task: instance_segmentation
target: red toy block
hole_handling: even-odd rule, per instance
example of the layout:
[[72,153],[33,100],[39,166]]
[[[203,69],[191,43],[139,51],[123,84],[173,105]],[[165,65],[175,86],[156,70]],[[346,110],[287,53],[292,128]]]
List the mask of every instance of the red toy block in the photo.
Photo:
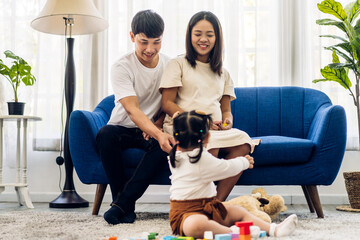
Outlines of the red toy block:
[[240,228],[239,240],[251,240],[251,237],[250,226],[253,225],[253,222],[236,222],[235,225]]

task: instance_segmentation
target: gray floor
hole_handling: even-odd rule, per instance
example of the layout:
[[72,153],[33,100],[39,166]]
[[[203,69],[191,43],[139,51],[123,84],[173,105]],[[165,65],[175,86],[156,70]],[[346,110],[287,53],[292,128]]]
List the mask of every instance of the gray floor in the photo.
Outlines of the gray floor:
[[[170,208],[169,204],[157,203],[138,203],[136,206],[136,212],[155,212],[164,213],[162,212],[168,213]],[[89,207],[85,208],[74,208],[70,209],[60,208],[49,208],[49,203],[34,203],[34,211],[58,211],[88,212],[91,214],[93,205],[90,203]],[[28,209],[24,206],[20,206],[15,202],[0,202],[0,214],[13,211],[17,211],[21,210],[22,211]],[[288,211],[292,212],[309,211],[307,205],[287,205]],[[336,207],[338,205],[323,205],[324,214],[332,212],[337,212]],[[103,213],[109,209],[109,203],[103,203],[100,209],[99,215],[103,215]]]

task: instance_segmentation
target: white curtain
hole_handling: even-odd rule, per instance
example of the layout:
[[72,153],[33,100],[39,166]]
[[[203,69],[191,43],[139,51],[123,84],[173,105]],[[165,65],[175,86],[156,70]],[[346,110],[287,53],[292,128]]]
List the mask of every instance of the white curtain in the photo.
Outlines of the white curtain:
[[[319,38],[319,34],[329,34],[333,27],[319,26],[315,24],[316,19],[330,17],[320,13],[315,5],[321,1],[309,0],[153,0],[95,0],[95,4],[109,23],[109,29],[100,34],[75,37],[76,95],[74,109],[92,110],[102,98],[112,93],[111,85],[109,81],[109,71],[113,62],[124,54],[133,50],[133,44],[130,40],[129,34],[132,17],[140,10],[153,9],[161,15],[165,22],[165,29],[161,51],[172,58],[185,52],[185,33],[188,22],[192,15],[201,10],[209,10],[217,15],[223,27],[225,51],[224,65],[230,73],[237,86],[247,87],[256,86],[299,86],[319,89],[327,93],[334,103],[345,107],[348,121],[348,149],[355,149],[358,141],[356,113],[352,100],[347,91],[337,84],[328,82],[313,84],[311,80],[320,78],[320,68],[330,63],[331,54],[322,48],[331,44],[331,40]],[[36,135],[38,148],[51,149],[59,145],[59,139],[61,131],[61,109],[65,58],[64,37],[35,32],[29,25],[30,21],[37,16],[46,0],[1,0],[0,5],[0,32],[0,52],[9,49],[25,58],[33,67],[38,80],[34,87],[21,87],[22,97],[26,103],[26,113],[43,117],[42,124],[37,124]],[[6,114],[6,101],[11,100],[10,85],[1,80],[0,89],[0,112]],[[351,0],[344,0],[340,2],[345,6]]]

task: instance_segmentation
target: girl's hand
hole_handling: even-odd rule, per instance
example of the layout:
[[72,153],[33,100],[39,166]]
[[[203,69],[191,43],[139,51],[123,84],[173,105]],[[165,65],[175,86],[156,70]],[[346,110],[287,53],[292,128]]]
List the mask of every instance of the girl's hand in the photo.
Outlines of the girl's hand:
[[244,157],[249,161],[249,169],[253,169],[254,165],[254,158],[249,155],[245,155]]
[[220,127],[222,123],[222,121],[213,121],[212,125],[210,126],[210,130],[221,130],[221,127]]

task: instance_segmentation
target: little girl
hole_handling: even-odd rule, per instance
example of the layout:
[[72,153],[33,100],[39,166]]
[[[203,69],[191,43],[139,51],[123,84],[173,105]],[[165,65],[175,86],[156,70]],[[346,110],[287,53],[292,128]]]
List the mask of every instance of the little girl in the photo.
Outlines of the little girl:
[[171,172],[170,203],[170,224],[174,234],[202,238],[205,231],[211,231],[215,234],[232,233],[231,227],[238,221],[251,221],[257,226],[266,231],[269,236],[273,236],[280,237],[289,235],[294,231],[297,223],[297,217],[295,214],[291,215],[278,225],[274,223],[270,224],[256,217],[243,208],[238,206],[224,206],[216,197],[216,190],[214,182],[226,178],[233,176],[244,170],[253,168],[254,161],[252,157],[248,155],[244,157],[238,157],[225,161],[217,158],[210,154],[205,147],[209,138],[209,130],[212,123],[211,116],[199,111],[193,111],[189,112],[184,112],[178,115],[174,114],[173,125],[173,131],[176,144],[170,153],[169,162]]

